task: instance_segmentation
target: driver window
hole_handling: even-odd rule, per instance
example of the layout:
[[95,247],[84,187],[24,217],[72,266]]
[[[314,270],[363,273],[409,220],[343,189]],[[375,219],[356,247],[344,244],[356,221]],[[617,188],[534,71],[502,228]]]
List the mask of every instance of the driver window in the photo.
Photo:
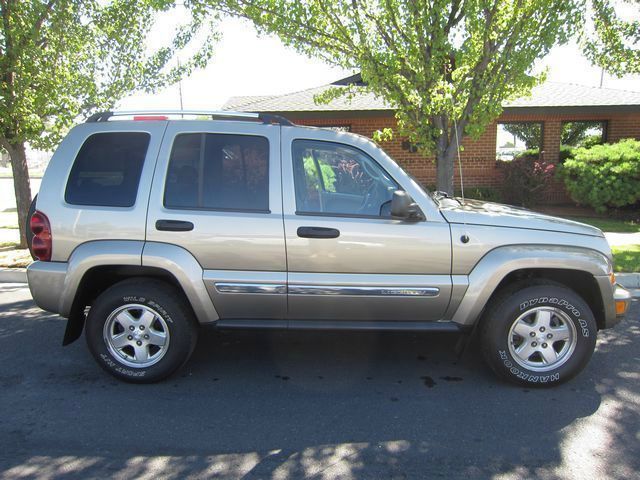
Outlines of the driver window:
[[390,203],[394,191],[398,189],[397,185],[375,161],[363,152],[355,148],[340,144],[322,141],[302,140],[294,140],[293,145],[293,166],[294,170],[297,213],[319,213],[364,216],[377,216],[388,217],[390,212]]

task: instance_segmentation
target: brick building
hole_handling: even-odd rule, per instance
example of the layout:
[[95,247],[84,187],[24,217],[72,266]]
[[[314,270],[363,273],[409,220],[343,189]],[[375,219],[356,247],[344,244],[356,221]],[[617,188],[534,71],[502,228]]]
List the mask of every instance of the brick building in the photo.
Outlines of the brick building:
[[[640,92],[634,92],[569,84],[548,82],[535,88],[531,96],[506,103],[502,115],[488,127],[478,140],[462,139],[464,150],[461,154],[465,187],[486,187],[499,189],[502,183],[502,172],[496,159],[505,144],[516,147],[520,140],[514,136],[512,141],[504,141],[505,130],[511,125],[527,123],[539,130],[538,149],[545,160],[556,163],[559,159],[562,132],[568,122],[588,124],[606,142],[614,142],[624,138],[640,138]],[[371,94],[362,94],[351,100],[337,99],[328,104],[317,105],[314,101],[315,96],[336,85],[358,84],[362,81],[358,74],[331,84],[283,95],[231,97],[223,108],[228,110],[272,113],[282,115],[294,122],[303,125],[339,128],[371,137],[376,130],[395,127],[394,111],[387,103]],[[395,136],[393,140],[382,144],[385,151],[426,186],[435,184],[435,161],[418,154],[406,140]],[[554,180],[545,197],[548,203],[565,203],[569,200],[560,181]]]

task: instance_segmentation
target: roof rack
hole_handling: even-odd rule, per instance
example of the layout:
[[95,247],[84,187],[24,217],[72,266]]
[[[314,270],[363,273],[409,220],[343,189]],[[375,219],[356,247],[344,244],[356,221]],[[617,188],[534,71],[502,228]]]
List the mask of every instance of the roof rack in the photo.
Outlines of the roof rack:
[[282,116],[263,113],[225,111],[203,110],[141,110],[139,111],[109,111],[97,112],[86,119],[86,123],[104,122],[115,116],[142,116],[165,115],[195,115],[208,116],[212,119],[219,119],[238,120],[242,119],[259,120],[266,124],[278,124],[288,126],[294,126],[292,122]]

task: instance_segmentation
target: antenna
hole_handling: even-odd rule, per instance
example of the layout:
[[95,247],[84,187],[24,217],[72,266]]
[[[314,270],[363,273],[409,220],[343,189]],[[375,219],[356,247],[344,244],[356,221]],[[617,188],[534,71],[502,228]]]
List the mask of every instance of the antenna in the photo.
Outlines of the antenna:
[[[457,121],[454,114],[453,116],[454,130],[456,142],[456,150],[458,161],[460,181],[461,191],[462,205],[462,219],[465,231],[460,238],[460,241],[464,244],[469,242],[470,238],[467,232],[467,227],[465,205],[464,185],[463,178],[463,171],[460,152],[460,144],[458,132]],[[454,105],[452,96],[450,96],[450,101],[453,109]]]

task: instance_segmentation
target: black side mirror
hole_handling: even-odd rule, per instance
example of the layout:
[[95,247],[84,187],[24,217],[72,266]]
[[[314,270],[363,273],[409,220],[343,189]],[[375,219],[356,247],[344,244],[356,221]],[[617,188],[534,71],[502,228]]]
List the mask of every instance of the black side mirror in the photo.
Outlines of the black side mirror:
[[391,215],[392,217],[409,221],[419,221],[424,220],[424,215],[417,204],[413,200],[409,194],[401,190],[396,190],[393,194],[391,202]]

